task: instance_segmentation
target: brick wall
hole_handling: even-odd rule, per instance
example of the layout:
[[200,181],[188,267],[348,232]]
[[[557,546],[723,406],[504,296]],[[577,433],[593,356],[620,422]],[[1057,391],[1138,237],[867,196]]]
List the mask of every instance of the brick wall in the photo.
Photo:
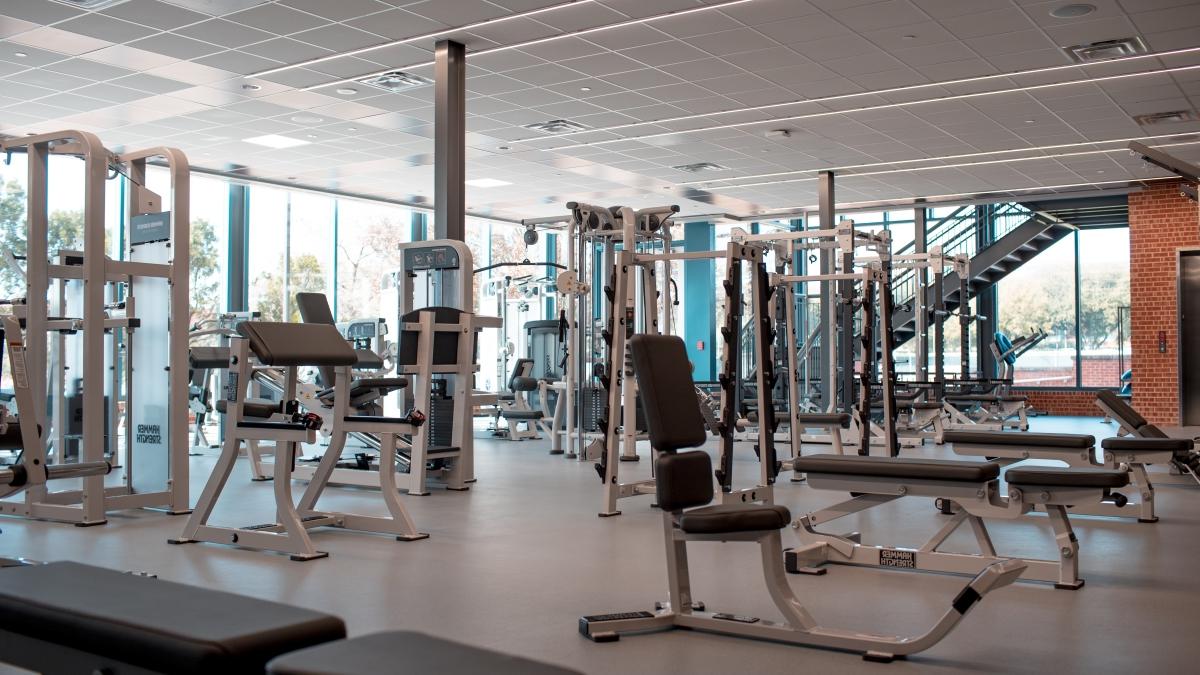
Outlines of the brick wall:
[[[1131,303],[1131,343],[1133,379],[1133,406],[1152,423],[1179,424],[1177,326],[1177,252],[1180,248],[1200,247],[1200,235],[1196,203],[1182,196],[1177,183],[1163,182],[1129,195]],[[1158,336],[1160,331],[1166,334],[1166,351],[1159,353]]]
[[1069,389],[1058,390],[1054,389],[1022,389],[1016,388],[1013,393],[1028,397],[1028,405],[1038,411],[1046,412],[1051,415],[1076,416],[1102,416],[1101,411],[1095,405],[1096,392],[1092,391]]

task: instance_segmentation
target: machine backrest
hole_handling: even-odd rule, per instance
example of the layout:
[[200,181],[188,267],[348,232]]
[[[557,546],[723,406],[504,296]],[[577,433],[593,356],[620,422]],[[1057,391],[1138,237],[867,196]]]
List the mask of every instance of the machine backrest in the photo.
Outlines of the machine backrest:
[[250,341],[250,348],[263,365],[285,367],[304,366],[327,367],[332,375],[326,386],[333,386],[333,368],[340,366],[353,366],[357,360],[356,354],[334,326],[326,324],[267,322],[252,321],[241,324],[237,329],[239,333]]
[[639,393],[645,410],[646,424],[652,447],[661,453],[656,462],[656,495],[661,509],[672,511],[710,503],[714,495],[711,458],[703,451],[676,453],[680,449],[698,447],[707,440],[707,432],[696,394],[685,346],[679,336],[637,335],[629,341]]
[[[295,302],[303,323],[308,324],[323,324],[335,326],[334,318],[326,296],[322,293],[302,292],[295,295]],[[334,369],[330,367],[323,367],[318,369],[320,385],[327,387],[334,387]]]
[[999,351],[999,355],[1006,364],[1015,365],[1016,360],[1016,356],[1015,352],[1009,352],[1013,349],[1013,344],[1010,338],[1004,332],[996,332],[994,335],[994,342]]
[[531,377],[534,365],[534,360],[530,358],[519,358],[516,361],[508,383],[509,390],[514,392],[519,391],[531,391],[537,388],[537,380]]
[[1147,420],[1142,416],[1124,400],[1111,391],[1102,390],[1097,393],[1097,401],[1110,411],[1113,416],[1121,423],[1130,429],[1135,430],[1148,424]]
[[[433,337],[432,366],[447,366],[457,364],[460,332],[435,331]],[[401,323],[420,323],[422,313],[432,312],[434,324],[459,324],[463,322],[465,312],[455,307],[428,307],[411,311],[400,318]],[[416,364],[419,335],[418,330],[403,330],[399,332],[397,365],[410,366]]]

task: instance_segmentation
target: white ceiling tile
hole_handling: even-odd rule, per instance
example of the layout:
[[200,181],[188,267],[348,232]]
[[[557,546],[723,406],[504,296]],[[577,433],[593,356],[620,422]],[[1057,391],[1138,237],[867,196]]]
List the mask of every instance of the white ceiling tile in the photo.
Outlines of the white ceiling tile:
[[80,55],[111,46],[111,42],[51,27],[42,27],[27,32],[23,32],[8,38],[7,42],[35,47],[52,46],[55,52],[73,55]]
[[104,10],[100,13],[161,30],[168,30],[208,19],[208,15],[188,10],[181,7],[156,0],[129,0]]
[[216,53],[225,50],[220,46],[177,35],[165,33],[130,42],[129,46],[139,49],[179,59],[192,59]]
[[279,4],[320,16],[335,21],[343,21],[392,9],[391,5],[375,0],[337,0],[337,2],[330,2],[326,0],[279,0]]
[[89,13],[57,24],[56,27],[67,31],[114,43],[122,43],[148,36],[156,32],[155,29],[99,14]]
[[222,19],[212,19],[207,21],[176,29],[172,33],[215,44],[228,48],[235,48],[275,37],[275,33],[257,29],[245,25]]
[[314,28],[324,25],[326,21],[313,15],[276,4],[265,4],[225,16],[227,20],[278,34],[284,35]]
[[179,59],[123,45],[114,45],[103,49],[88,53],[82,57],[84,58],[132,70],[145,70],[170,64],[175,62]]

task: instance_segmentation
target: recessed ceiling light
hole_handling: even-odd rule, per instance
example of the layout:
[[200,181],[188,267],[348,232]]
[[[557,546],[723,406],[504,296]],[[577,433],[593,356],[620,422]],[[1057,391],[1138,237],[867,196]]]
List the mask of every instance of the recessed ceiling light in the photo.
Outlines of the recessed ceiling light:
[[907,40],[911,40],[916,39],[917,35],[907,34],[902,36],[902,39]]
[[335,90],[337,94],[344,95],[352,95],[357,93],[358,91],[357,89],[349,87],[342,87]]
[[1054,8],[1049,12],[1052,17],[1065,19],[1070,18],[1076,18],[1088,15],[1094,12],[1097,8],[1093,5],[1084,3],[1078,3],[1076,4],[1069,4]]
[[580,91],[585,92],[589,92],[593,89],[591,87],[583,86],[584,87],[580,87]]
[[302,114],[290,117],[291,121],[300,124],[317,124],[323,122],[323,118],[309,114]]
[[318,138],[317,137],[317,135],[315,134],[307,134],[306,137],[312,139]]
[[502,151],[506,151],[510,149],[510,146],[504,145],[503,146],[499,146],[498,149]]
[[557,119],[544,122],[523,125],[523,128],[551,135],[567,133],[572,133],[588,129],[589,127],[580,123],[568,120]]
[[291,181],[296,181],[298,178],[295,176],[288,176],[286,179],[286,180]]
[[15,51],[14,56],[20,58],[25,58],[29,55],[28,54],[24,52],[16,52]]
[[511,182],[490,178],[481,178],[479,179],[473,179],[464,181],[466,185],[483,188],[491,188],[512,185]]
[[263,146],[275,149],[284,149],[309,144],[310,141],[274,134],[265,135],[243,139],[245,142]]
[[242,89],[246,90],[253,91],[261,90],[261,85],[249,83],[242,84]]
[[1035,123],[1035,120],[1031,119],[1028,119],[1024,120],[1025,125],[1026,124],[1031,124]]

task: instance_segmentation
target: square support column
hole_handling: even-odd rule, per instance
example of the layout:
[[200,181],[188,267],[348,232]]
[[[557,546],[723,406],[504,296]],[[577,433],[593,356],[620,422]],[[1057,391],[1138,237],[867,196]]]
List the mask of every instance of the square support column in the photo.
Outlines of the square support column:
[[[689,358],[695,366],[694,377],[695,381],[710,381],[715,379],[717,370],[715,345],[716,333],[716,315],[715,262],[712,258],[683,261],[683,303],[685,308],[683,334]],[[712,251],[715,246],[715,225],[709,222],[690,222],[684,224],[684,251]]]
[[435,211],[434,238],[465,241],[465,116],[466,100],[465,77],[466,69],[465,46],[457,42],[445,40],[437,42],[435,49]]

